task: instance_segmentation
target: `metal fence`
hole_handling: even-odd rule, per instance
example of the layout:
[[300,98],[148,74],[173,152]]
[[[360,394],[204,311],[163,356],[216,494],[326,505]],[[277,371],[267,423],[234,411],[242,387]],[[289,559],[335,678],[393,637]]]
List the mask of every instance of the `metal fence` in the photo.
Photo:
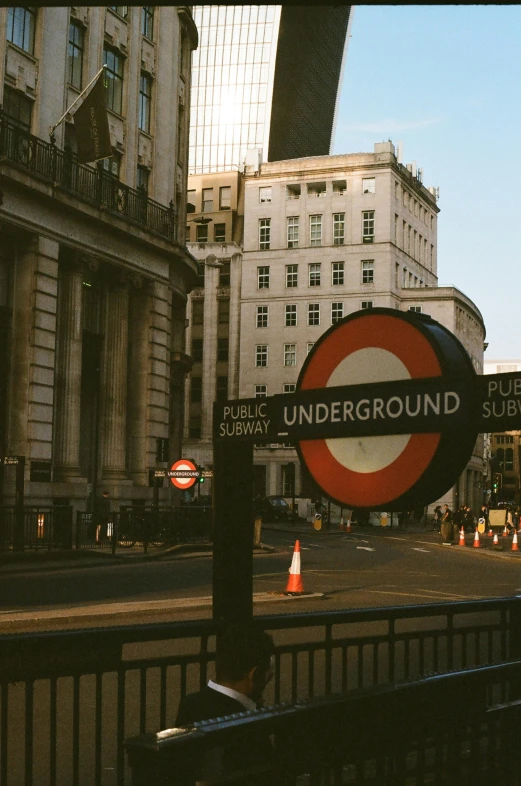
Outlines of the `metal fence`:
[[0,549],[8,550],[23,544],[23,548],[34,549],[72,548],[72,508],[68,506],[40,507],[26,506],[19,508],[15,506],[0,506]]
[[[201,687],[213,673],[216,623],[209,621],[146,625],[77,631],[0,636],[0,786],[123,786],[130,783],[130,772],[125,762],[124,741],[130,737],[169,728],[174,722],[180,697]],[[367,687],[382,686],[452,670],[501,663],[521,656],[521,599],[513,598],[407,607],[256,617],[255,622],[273,633],[276,646],[275,675],[264,695],[267,705],[308,699]],[[497,700],[507,700],[507,692]]]
[[192,505],[188,506],[154,507],[120,507],[119,511],[103,517],[89,512],[77,512],[75,548],[112,548],[113,552],[118,548],[141,548],[145,551],[151,546],[167,546],[212,541],[212,507]]
[[64,151],[16,126],[0,113],[0,155],[37,177],[78,196],[84,200],[126,219],[151,231],[172,242],[178,237],[173,202],[168,208],[149,198],[145,192],[133,189],[121,182],[110,173],[100,168],[80,164],[72,151]]
[[[239,786],[272,783],[282,786],[324,785],[423,786],[427,784],[452,784],[456,786],[519,786],[521,782],[521,748],[517,741],[521,707],[520,696],[521,664],[519,660],[508,664],[489,666],[419,680],[385,688],[375,687],[351,693],[247,712],[196,724],[182,733],[176,729],[128,740],[126,747],[133,774],[132,786],[193,786],[202,778],[207,785],[234,782]],[[495,696],[507,694],[510,701],[498,703]]]

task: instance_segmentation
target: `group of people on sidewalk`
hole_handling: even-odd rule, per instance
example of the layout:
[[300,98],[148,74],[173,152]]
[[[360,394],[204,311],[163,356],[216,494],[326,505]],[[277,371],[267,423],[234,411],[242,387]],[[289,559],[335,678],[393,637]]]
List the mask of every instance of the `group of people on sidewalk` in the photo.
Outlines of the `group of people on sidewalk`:
[[[438,505],[434,510],[433,529],[441,534],[442,544],[451,545],[457,533],[463,528],[465,533],[473,533],[480,524],[483,532],[489,527],[489,509],[486,504],[482,505],[477,517],[473,513],[469,505],[462,505],[454,513],[446,503],[443,507]],[[521,508],[506,509],[506,527],[509,532],[518,530],[521,526]]]

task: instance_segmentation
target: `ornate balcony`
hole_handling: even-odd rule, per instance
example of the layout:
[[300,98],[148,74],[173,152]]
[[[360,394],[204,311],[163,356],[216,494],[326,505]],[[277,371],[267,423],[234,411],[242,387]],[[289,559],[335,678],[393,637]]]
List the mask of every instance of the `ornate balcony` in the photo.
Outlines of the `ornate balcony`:
[[144,191],[134,189],[122,183],[111,174],[97,167],[79,163],[75,154],[70,151],[62,151],[53,144],[37,137],[16,126],[0,113],[0,161],[6,160],[41,180],[50,183],[54,187],[74,195],[90,204],[121,217],[171,242],[175,242],[177,238],[176,218],[173,202],[167,207],[149,198]]

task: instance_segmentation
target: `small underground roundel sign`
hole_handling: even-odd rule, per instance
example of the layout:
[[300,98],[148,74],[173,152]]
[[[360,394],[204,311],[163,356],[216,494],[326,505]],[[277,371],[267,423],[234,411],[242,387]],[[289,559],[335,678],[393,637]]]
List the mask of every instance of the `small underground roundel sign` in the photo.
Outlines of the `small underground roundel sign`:
[[[461,427],[453,423],[445,432],[342,437],[300,440],[296,445],[300,458],[316,483],[331,499],[347,507],[380,510],[403,510],[438,499],[454,484],[469,460],[476,440],[476,433],[462,421]],[[373,308],[355,313],[338,322],[319,339],[306,359],[297,384],[298,391],[352,385],[441,377],[469,382],[476,376],[470,358],[458,339],[440,324],[425,315],[382,308]],[[401,394],[385,400],[359,400],[353,412],[347,411],[347,416],[366,420],[369,432],[371,422],[383,418],[391,419],[403,413],[412,418],[422,408],[430,405],[433,409],[453,406],[454,398]]]

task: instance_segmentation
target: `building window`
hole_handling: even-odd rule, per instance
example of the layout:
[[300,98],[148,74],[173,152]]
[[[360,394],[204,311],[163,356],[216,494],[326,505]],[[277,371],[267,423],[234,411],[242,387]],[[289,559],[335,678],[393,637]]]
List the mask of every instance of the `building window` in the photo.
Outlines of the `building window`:
[[344,245],[345,239],[345,213],[334,213],[333,216],[333,241],[334,245]]
[[394,219],[394,241],[397,245],[398,243],[398,236],[399,218],[398,214],[395,214]]
[[109,9],[116,13],[120,16],[124,18],[127,16],[128,11],[128,7],[124,6],[125,7],[109,7]]
[[315,343],[316,342],[308,342],[307,345],[307,354],[309,354],[313,348]]
[[229,186],[219,187],[219,210],[231,210],[231,187]]
[[299,217],[298,216],[294,217],[287,217],[287,248],[293,248],[298,247],[299,243]]
[[374,283],[374,260],[363,260],[361,264],[362,270],[362,283],[367,284]]
[[287,304],[285,307],[285,327],[297,326],[297,304]]
[[124,63],[123,58],[115,51],[106,47],[105,46],[103,54],[103,63],[108,66],[104,71],[104,83],[107,91],[106,94],[107,107],[118,114],[122,115],[123,79],[123,73]]
[[266,250],[270,249],[271,220],[272,219],[267,218],[259,220],[259,250]]
[[217,343],[217,361],[228,361],[229,355],[229,342],[228,338],[218,338]]
[[202,401],[202,377],[192,376],[191,380],[190,393],[190,401],[193,403],[198,403]]
[[68,58],[68,80],[69,84],[76,88],[81,90],[82,82],[83,50],[84,52],[84,29],[79,23],[71,20],[69,27]]
[[322,242],[322,215],[310,215],[310,246],[320,246]]
[[121,162],[121,154],[115,153],[112,157],[106,158],[99,162],[101,169],[110,174],[119,180],[120,176]]
[[219,269],[219,287],[225,287],[230,286],[230,270],[231,264],[229,260],[225,261],[223,260],[220,268]]
[[331,305],[331,323],[334,324],[344,317],[344,304],[341,302],[333,302]]
[[270,284],[270,270],[269,266],[261,266],[257,268],[257,283],[258,289],[265,289],[269,288]]
[[226,226],[224,223],[214,224],[214,241],[217,242],[224,243],[226,240]]
[[410,306],[408,310],[412,312],[418,313],[422,313],[422,306],[420,305],[412,305],[414,306]]
[[256,313],[256,328],[267,328],[268,326],[269,312],[269,308],[266,304],[262,306],[257,306]]
[[267,367],[268,363],[268,345],[263,344],[263,345],[256,345],[255,363],[256,367]]
[[3,109],[5,114],[14,125],[30,133],[31,125],[31,118],[33,101],[24,94],[5,85],[4,90],[4,100]]
[[333,262],[332,265],[332,285],[344,285],[344,262]]
[[296,366],[296,344],[284,344],[284,366]]
[[202,212],[213,212],[213,188],[202,189]]
[[230,301],[226,298],[227,299],[218,299],[218,320],[219,324],[229,324],[230,305]]
[[320,303],[313,303],[308,305],[308,325],[313,326],[320,325]]
[[286,198],[289,200],[300,199],[301,191],[301,185],[299,184],[286,185]]
[[190,416],[189,429],[189,434],[190,438],[199,439],[201,436],[201,415],[194,415]]
[[362,211],[362,234],[364,243],[372,243],[374,240],[375,210],[369,211]]
[[273,201],[272,200],[272,186],[259,187],[259,203],[269,202]]
[[34,54],[35,31],[36,21],[36,9],[32,7],[8,7],[7,30],[7,40],[30,54]]
[[151,102],[152,96],[152,77],[144,72],[141,72],[140,81],[139,106],[138,119],[138,125],[139,129],[148,133],[150,132]]
[[216,381],[216,401],[226,401],[228,398],[228,376],[217,376]]
[[191,356],[194,363],[202,362],[203,356],[203,338],[193,338],[191,346]]
[[196,225],[196,241],[200,243],[204,243],[208,242],[208,225]]
[[137,177],[136,179],[137,189],[143,191],[144,193],[148,193],[149,185],[150,170],[146,167],[142,165],[137,165]]
[[513,460],[513,448],[505,448],[505,460],[504,467],[505,471],[509,472],[513,471],[514,467]]
[[142,7],[141,24],[141,34],[151,41],[153,40],[154,7]]
[[267,397],[267,385],[265,384],[257,384],[254,386],[255,398],[263,398]]
[[286,288],[293,288],[298,286],[298,264],[292,264],[290,265],[286,265]]
[[194,300],[192,303],[192,321],[193,325],[202,325],[204,316],[204,300]]
[[309,273],[309,286],[320,286],[321,280],[321,263],[311,263],[308,265]]
[[319,182],[317,183],[309,183],[307,186],[307,192],[308,196],[313,197],[322,197],[326,196],[326,182]]
[[284,383],[283,388],[283,393],[286,394],[290,394],[295,392],[296,388],[296,384],[294,383]]
[[375,178],[362,178],[362,193],[364,194],[371,193],[375,193]]
[[196,190],[192,189],[187,191],[187,213],[196,213]]
[[372,300],[365,300],[361,302],[361,309],[368,309],[373,307],[374,303]]

